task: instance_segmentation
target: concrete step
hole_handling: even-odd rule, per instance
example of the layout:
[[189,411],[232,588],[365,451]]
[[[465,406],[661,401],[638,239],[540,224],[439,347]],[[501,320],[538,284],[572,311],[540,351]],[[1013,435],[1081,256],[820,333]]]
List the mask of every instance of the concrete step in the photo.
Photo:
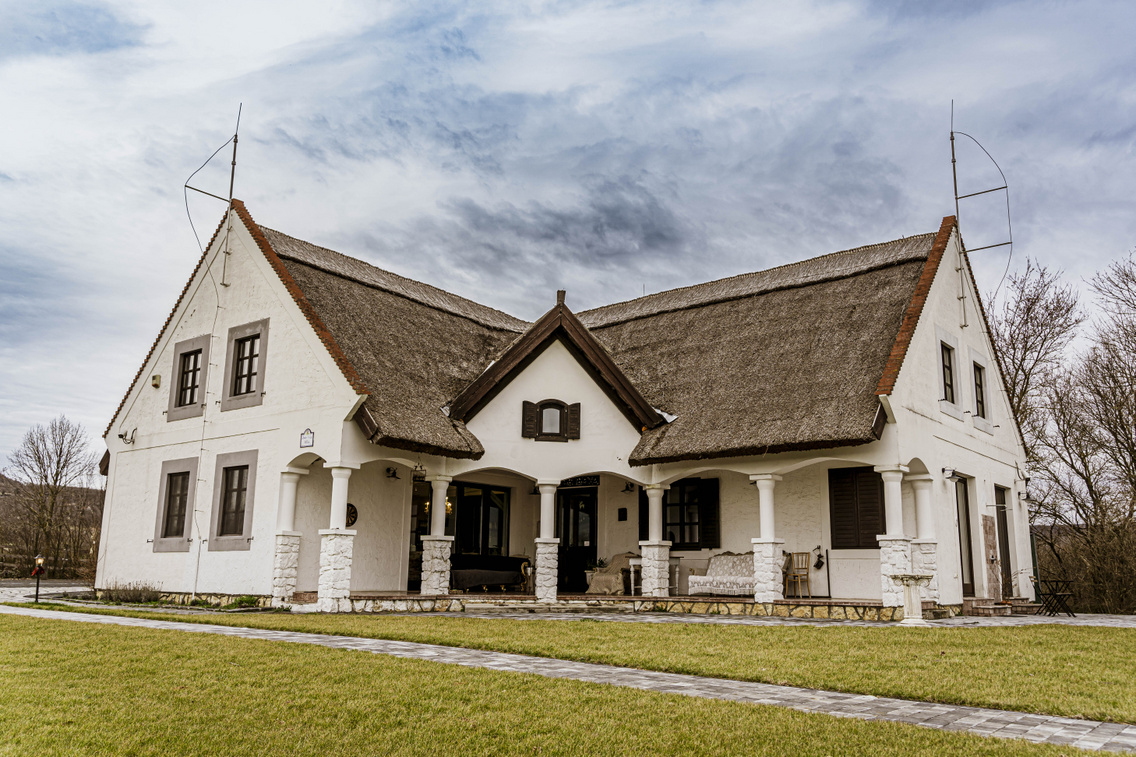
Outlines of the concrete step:
[[559,603],[555,604],[541,603],[488,604],[465,601],[465,614],[505,614],[528,613],[555,613],[626,614],[632,612],[632,608],[628,606],[569,604]]
[[1015,602],[1011,605],[1012,613],[1015,614],[1038,614],[1042,606],[1041,604],[1029,602],[1023,602],[1021,603]]
[[1007,616],[1012,615],[1012,606],[1007,604],[996,604],[980,605],[976,604],[971,606],[970,610],[967,614],[971,616],[984,617]]

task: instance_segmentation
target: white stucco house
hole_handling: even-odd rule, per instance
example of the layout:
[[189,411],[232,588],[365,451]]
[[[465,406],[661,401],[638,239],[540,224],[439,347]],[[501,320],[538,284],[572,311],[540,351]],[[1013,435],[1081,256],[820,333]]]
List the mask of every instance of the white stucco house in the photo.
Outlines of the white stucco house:
[[[1027,593],[1030,563],[1024,450],[1010,407],[976,286],[953,216],[933,232],[574,313],[561,293],[534,324],[256,224],[242,202],[232,202],[105,432],[107,490],[96,586],[145,581],[170,594],[259,595],[275,603],[339,611],[385,607],[380,598],[435,598],[493,583],[509,556],[526,556],[536,575],[514,589],[547,604],[584,591],[586,567],[618,554],[633,553],[645,598],[684,597],[719,553],[745,554],[745,612],[774,613],[782,605],[898,607],[904,595],[891,576],[910,572],[933,577],[919,589],[926,606],[958,611],[966,598],[993,600]],[[806,554],[807,596],[787,600],[783,573],[788,553]]]

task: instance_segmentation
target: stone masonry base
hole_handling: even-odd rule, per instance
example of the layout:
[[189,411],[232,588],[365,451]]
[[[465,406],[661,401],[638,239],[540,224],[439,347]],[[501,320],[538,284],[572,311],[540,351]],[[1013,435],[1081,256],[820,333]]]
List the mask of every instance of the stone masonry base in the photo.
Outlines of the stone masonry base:
[[353,543],[356,531],[331,529],[318,531],[321,537],[320,568],[318,584],[318,609],[322,612],[351,612],[350,591],[350,584]]
[[301,535],[297,532],[281,532],[276,535],[273,573],[272,606],[279,607],[289,604],[296,589]]
[[938,602],[940,598],[937,564],[937,542],[933,540],[916,539],[911,542],[911,554],[913,566],[912,573],[929,574],[934,576],[926,586],[921,587],[922,597],[924,601]]
[[782,549],[785,540],[757,538],[751,540],[753,548],[755,592],[754,597],[755,602],[762,603],[770,603],[783,598],[783,575],[782,568],[784,560]]
[[641,550],[641,572],[642,592],[643,596],[666,597],[669,593],[669,581],[670,577],[669,562],[670,541],[653,542],[649,541],[639,542]]
[[897,584],[891,579],[891,575],[911,573],[911,539],[904,537],[899,537],[882,535],[877,537],[880,548],[880,561],[882,596],[883,605],[891,607],[902,607],[904,603],[903,587]]
[[451,570],[450,558],[454,537],[444,536],[423,536],[422,540],[423,548],[421,582],[420,594],[426,596],[443,596],[449,594]]
[[537,602],[555,602],[557,598],[558,576],[558,557],[559,539],[553,538],[537,538],[536,543],[536,562],[535,591]]

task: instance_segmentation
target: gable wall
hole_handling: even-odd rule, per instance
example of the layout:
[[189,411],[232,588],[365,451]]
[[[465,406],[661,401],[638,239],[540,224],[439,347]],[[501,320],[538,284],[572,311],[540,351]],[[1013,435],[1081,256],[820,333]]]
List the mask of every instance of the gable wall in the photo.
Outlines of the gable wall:
[[[990,557],[980,524],[993,522],[995,485],[1010,488],[1009,507],[1012,562],[1018,595],[1029,589],[1027,569],[1031,566],[1026,511],[1017,494],[1022,488],[1018,472],[1025,469],[1025,458],[995,362],[992,346],[977,304],[976,292],[962,260],[956,231],[948,245],[913,337],[890,400],[897,421],[898,443],[903,463],[918,458],[937,479],[932,484],[944,602],[956,602],[960,599],[949,596],[959,578],[959,545],[954,488],[942,478],[942,468],[951,467],[968,479],[971,509],[971,546],[975,554],[976,596],[993,596],[997,589],[989,579]],[[941,402],[943,391],[940,350],[942,340],[955,347],[955,404]],[[972,367],[975,360],[985,363],[987,422],[975,418],[975,387]]]
[[[234,221],[225,277],[230,286],[221,286],[223,231],[211,251],[213,283],[203,265],[106,439],[111,456],[97,586],[143,581],[169,591],[192,591],[196,573],[198,592],[270,594],[279,472],[300,454],[299,435],[306,427],[315,431],[317,445],[312,451],[330,460],[338,457],[342,421],[358,400],[240,221]],[[210,529],[217,454],[258,450],[250,550],[210,552],[203,543],[197,567],[198,533]],[[189,552],[153,552],[163,461],[199,457],[192,546]],[[225,381],[229,327],[269,319],[262,405],[222,411],[219,403]],[[176,383],[175,344],[204,335],[211,335],[204,416],[167,421],[170,394]],[[134,444],[124,444],[116,434],[134,433]],[[153,375],[161,376],[160,388],[150,386]]]

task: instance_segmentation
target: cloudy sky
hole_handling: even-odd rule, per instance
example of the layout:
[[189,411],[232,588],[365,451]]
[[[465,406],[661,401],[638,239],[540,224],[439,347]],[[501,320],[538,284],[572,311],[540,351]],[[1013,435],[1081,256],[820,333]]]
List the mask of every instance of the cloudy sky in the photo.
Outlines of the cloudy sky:
[[[954,2],[694,2],[402,3],[274,2],[116,3],[0,0],[0,465],[28,427],[64,413],[100,436],[200,253],[182,201],[184,180],[233,132],[238,104],[243,102],[236,190],[259,222],[532,320],[553,304],[556,288],[567,288],[569,306],[579,309],[933,229],[954,209],[948,136],[953,98],[956,128],[980,139],[1010,180],[1015,269],[1028,255],[1065,271],[1075,283],[1136,247],[1136,3]],[[962,205],[963,236],[971,248],[1004,239],[1005,205],[996,195]],[[979,150],[964,139],[959,145],[961,193],[996,186],[999,174]],[[994,290],[1008,261],[1005,247],[974,254],[983,289]],[[223,208],[209,198],[191,198],[192,220],[207,239]],[[227,191],[227,157],[216,159],[194,182],[219,194]]]

